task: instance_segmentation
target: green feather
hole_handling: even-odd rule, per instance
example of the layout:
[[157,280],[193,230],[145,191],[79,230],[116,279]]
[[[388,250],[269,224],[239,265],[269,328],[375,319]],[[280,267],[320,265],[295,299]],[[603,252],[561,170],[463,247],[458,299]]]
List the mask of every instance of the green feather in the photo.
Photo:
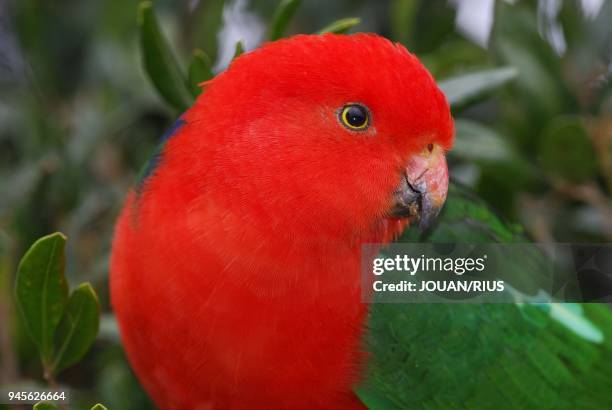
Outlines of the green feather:
[[[371,306],[365,345],[370,354],[365,381],[355,390],[359,397],[369,408],[382,410],[399,409],[591,409],[612,408],[612,310],[604,304],[375,304]],[[445,209],[436,228],[424,238],[410,229],[399,241],[491,243],[529,242],[521,231],[504,223],[481,201],[459,186],[452,184]],[[517,280],[519,289],[534,292],[550,279],[535,269],[538,265],[530,264]]]

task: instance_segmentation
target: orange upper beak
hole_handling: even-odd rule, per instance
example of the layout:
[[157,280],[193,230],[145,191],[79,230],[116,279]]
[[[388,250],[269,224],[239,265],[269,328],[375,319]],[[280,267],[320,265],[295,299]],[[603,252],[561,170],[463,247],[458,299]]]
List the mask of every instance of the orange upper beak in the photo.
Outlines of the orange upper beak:
[[411,156],[406,165],[399,185],[393,195],[393,203],[390,216],[397,217],[410,217],[417,221],[422,232],[428,228],[437,216],[445,201],[448,188],[448,170],[443,148],[435,145],[416,155]]

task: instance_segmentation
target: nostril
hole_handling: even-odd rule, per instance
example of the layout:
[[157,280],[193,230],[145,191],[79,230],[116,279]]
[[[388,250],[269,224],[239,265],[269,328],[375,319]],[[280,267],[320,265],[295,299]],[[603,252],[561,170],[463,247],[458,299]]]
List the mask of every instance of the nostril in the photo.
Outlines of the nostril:
[[427,146],[427,150],[431,153],[433,151],[434,147],[433,143],[429,143]]

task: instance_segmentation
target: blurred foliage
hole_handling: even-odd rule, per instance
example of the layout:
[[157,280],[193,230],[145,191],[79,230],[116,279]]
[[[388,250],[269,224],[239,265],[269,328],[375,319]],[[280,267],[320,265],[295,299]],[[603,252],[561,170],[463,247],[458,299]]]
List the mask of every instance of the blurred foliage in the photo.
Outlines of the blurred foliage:
[[[276,1],[164,0],[153,1],[159,27],[149,27],[157,41],[147,45],[139,34],[138,0],[76,1],[0,0],[0,324],[0,383],[40,383],[42,374],[36,350],[10,301],[18,259],[37,238],[60,229],[72,238],[67,247],[66,277],[69,283],[91,282],[98,291],[103,312],[109,312],[107,269],[113,223],[125,194],[157,145],[157,140],[199,91],[197,84],[222,69],[241,48],[250,49],[267,37],[318,32],[323,27],[377,32],[402,43],[417,54],[438,80],[485,70],[517,76],[495,91],[470,97],[453,107],[457,133],[456,149],[450,153],[451,175],[496,209],[500,219],[524,226],[524,235],[538,241],[579,242],[612,242],[612,87],[609,80],[612,55],[612,2],[604,2],[597,16],[587,16],[576,1],[564,1],[556,19],[545,16],[536,1],[496,2],[492,29],[486,47],[474,43],[456,25],[456,8],[446,0],[393,0],[283,1],[287,8],[278,12]],[[98,400],[114,410],[152,407],[127,366],[109,315],[103,315],[100,334],[83,361],[63,372],[58,381],[75,389],[75,408],[89,408]],[[171,85],[152,84],[144,68],[150,65],[140,45],[171,64]],[[561,53],[552,45],[547,31],[554,24],[560,25],[567,46]],[[141,27],[150,5],[140,6]],[[171,105],[161,100],[176,92]],[[449,214],[462,207],[449,207]]]

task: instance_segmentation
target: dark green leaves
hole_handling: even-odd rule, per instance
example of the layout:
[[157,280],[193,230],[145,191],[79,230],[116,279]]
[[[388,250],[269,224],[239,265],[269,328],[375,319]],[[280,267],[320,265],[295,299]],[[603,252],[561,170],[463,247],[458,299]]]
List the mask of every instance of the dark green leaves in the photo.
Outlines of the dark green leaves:
[[206,53],[199,49],[195,49],[192,54],[192,57],[189,66],[188,75],[191,92],[194,97],[197,97],[202,91],[199,85],[203,82],[209,80],[213,77],[212,68],[212,62]]
[[233,58],[237,58],[239,56],[244,53],[244,47],[242,41],[238,41],[235,46],[235,49]]
[[453,148],[449,153],[450,157],[468,161],[476,163],[480,165],[508,166],[512,171],[516,177],[520,177],[521,181],[525,181],[525,177],[533,177],[535,171],[533,165],[522,156],[517,149],[506,136],[499,133],[494,129],[474,121],[459,118],[455,120],[455,124],[456,136]]
[[[187,75],[185,75],[173,53],[168,41],[164,36],[155,16],[151,1],[143,1],[140,5],[138,11],[138,22],[140,33],[141,53],[144,70],[158,93],[166,102],[177,110],[182,112],[188,108],[202,91],[200,84],[214,77],[212,70],[212,62],[209,56],[200,49],[194,49],[188,67]],[[268,34],[270,40],[276,40],[283,36],[300,3],[300,0],[282,0],[276,10]],[[354,26],[360,23],[360,18],[347,18],[336,21],[318,32],[319,34],[328,33],[344,33]],[[234,58],[240,56],[244,51],[244,44],[240,41],[236,43]]]
[[348,30],[357,25],[362,21],[358,18],[346,18],[335,21],[317,32],[317,34],[333,33],[338,34],[342,34],[348,32]]
[[52,379],[55,374],[79,360],[89,349],[98,332],[100,311],[96,293],[88,283],[80,285],[69,297],[68,286],[64,275],[65,263],[64,251],[67,238],[59,232],[44,237],[35,242],[22,259],[19,265],[15,287],[16,300],[23,317],[25,325],[39,350],[47,379]]
[[282,0],[275,11],[273,19],[269,29],[269,33],[268,38],[272,41],[279,39],[283,36],[291,20],[300,4],[300,0]]
[[[282,0],[276,10],[269,31],[269,40],[277,40],[283,36],[291,20],[300,4],[300,0]],[[357,25],[362,21],[358,18],[343,18],[332,23],[317,32],[316,34],[334,33],[339,34],[345,33],[353,27]]]
[[38,348],[44,362],[49,362],[53,353],[53,341],[55,329],[59,323],[66,304],[68,300],[68,286],[64,276],[65,257],[64,252],[66,237],[60,233],[55,233],[37,240],[23,257],[19,265],[16,280],[16,299],[23,316],[25,325]]
[[438,82],[440,88],[445,94],[451,106],[460,106],[479,96],[500,86],[511,80],[517,76],[517,70],[511,67],[506,67],[502,68],[485,70],[458,76]]
[[87,351],[95,339],[98,332],[99,326],[100,310],[97,296],[90,284],[86,283],[78,286],[71,295],[61,321],[57,329],[55,337],[55,344],[57,348],[54,359],[53,368],[56,373],[80,360]]
[[184,75],[167,42],[160,29],[150,1],[140,3],[138,14],[138,22],[140,30],[141,51],[144,68],[159,94],[171,105],[179,111],[184,111],[194,101]]
[[456,136],[456,140],[450,155],[464,159],[474,161],[485,161],[489,162],[508,161],[517,156],[509,142],[492,129],[475,122],[468,120],[457,119],[455,122]]

